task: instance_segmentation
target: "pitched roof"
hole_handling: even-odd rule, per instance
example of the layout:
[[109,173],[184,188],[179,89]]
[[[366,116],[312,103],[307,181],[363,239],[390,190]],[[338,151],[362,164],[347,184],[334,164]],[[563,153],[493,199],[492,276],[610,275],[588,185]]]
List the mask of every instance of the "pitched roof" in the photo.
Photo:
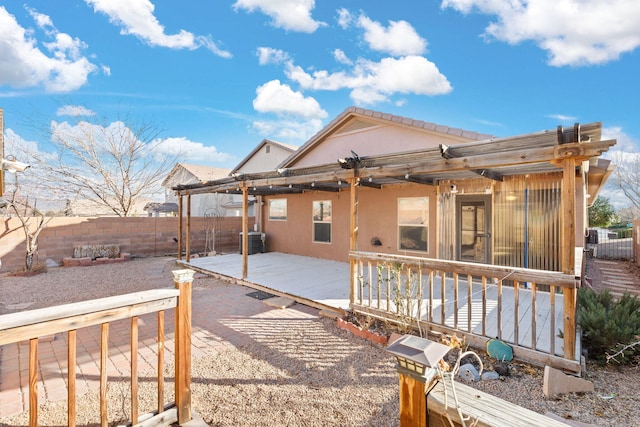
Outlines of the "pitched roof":
[[177,163],[162,183],[165,187],[175,175],[182,169],[188,172],[200,182],[205,182],[226,177],[230,174],[230,169],[220,168],[198,165],[183,163]]
[[494,136],[487,134],[482,134],[477,132],[460,129],[400,116],[351,106],[346,109],[339,115],[313,136],[296,151],[279,165],[280,168],[290,166],[319,144],[330,135],[338,131],[346,131],[355,130],[367,125],[362,121],[390,124],[409,127],[423,131],[439,133],[444,134],[461,142],[470,141],[478,141],[492,138]]
[[263,139],[245,158],[240,161],[240,163],[230,171],[230,174],[234,173],[239,170],[255,155],[260,151],[262,147],[268,144],[272,145],[277,146],[288,152],[293,153],[298,149],[298,146],[293,145],[280,142],[268,139]]

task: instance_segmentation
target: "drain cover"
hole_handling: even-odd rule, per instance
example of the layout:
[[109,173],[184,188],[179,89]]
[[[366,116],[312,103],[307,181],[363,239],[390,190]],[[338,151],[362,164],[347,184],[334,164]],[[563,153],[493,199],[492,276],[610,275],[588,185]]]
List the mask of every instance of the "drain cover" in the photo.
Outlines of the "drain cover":
[[246,294],[246,295],[252,298],[259,300],[263,300],[275,297],[275,295],[262,291],[257,291]]

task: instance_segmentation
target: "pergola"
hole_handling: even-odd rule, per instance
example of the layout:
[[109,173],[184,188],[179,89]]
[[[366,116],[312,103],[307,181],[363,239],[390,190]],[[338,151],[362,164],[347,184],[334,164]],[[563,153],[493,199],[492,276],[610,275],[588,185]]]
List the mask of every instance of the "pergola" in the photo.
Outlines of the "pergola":
[[[499,181],[509,176],[555,172],[563,171],[563,201],[564,235],[562,240],[568,247],[575,234],[575,199],[574,195],[576,171],[586,161],[589,175],[588,191],[593,201],[601,185],[611,172],[609,162],[597,158],[615,144],[615,140],[601,141],[601,123],[592,123],[565,129],[559,126],[556,132],[544,131],[509,138],[496,138],[475,142],[469,142],[418,151],[374,156],[360,156],[356,153],[332,163],[308,167],[281,168],[260,173],[236,174],[221,179],[172,187],[178,197],[179,215],[182,219],[186,196],[187,237],[190,228],[190,195],[212,193],[242,194],[243,198],[243,277],[246,277],[248,239],[248,197],[320,191],[335,192],[350,189],[351,201],[351,250],[356,250],[358,195],[358,187],[381,188],[385,186],[408,182],[434,186],[443,181],[453,181],[482,177]],[[574,251],[562,251],[565,258],[562,263],[564,273],[574,273]],[[182,253],[182,233],[183,225],[181,219],[179,226],[178,254]],[[187,262],[190,255],[190,244],[188,236],[186,246]]]

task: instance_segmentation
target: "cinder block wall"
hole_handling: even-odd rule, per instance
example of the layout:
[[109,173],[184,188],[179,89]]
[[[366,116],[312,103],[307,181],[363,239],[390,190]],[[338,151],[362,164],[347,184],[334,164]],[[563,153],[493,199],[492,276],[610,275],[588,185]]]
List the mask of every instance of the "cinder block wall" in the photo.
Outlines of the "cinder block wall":
[[[144,257],[170,255],[177,256],[177,242],[173,239],[178,237],[178,217],[54,217],[41,232],[37,242],[38,246],[37,258],[33,262],[43,264],[48,257],[61,264],[64,257],[72,257],[76,246],[87,245],[118,244],[122,252],[130,253],[132,257]],[[207,249],[214,247],[217,252],[239,252],[239,234],[242,230],[242,217],[221,217],[217,218],[191,217],[191,253],[203,253],[207,242]],[[18,218],[12,217],[0,218],[0,259],[2,263],[1,271],[20,270],[24,265],[26,250],[24,230]],[[29,218],[31,232],[37,229],[37,218]],[[186,218],[183,223],[183,251],[186,244]],[[253,229],[254,217],[249,219],[249,228]]]

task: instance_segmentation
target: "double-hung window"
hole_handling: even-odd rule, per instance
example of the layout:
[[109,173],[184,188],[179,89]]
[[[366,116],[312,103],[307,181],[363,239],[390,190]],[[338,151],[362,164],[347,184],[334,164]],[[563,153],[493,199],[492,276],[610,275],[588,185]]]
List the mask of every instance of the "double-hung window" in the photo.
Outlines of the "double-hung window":
[[313,201],[312,211],[313,229],[313,242],[327,243],[331,243],[331,231],[332,209],[331,201],[327,200],[321,201]]

